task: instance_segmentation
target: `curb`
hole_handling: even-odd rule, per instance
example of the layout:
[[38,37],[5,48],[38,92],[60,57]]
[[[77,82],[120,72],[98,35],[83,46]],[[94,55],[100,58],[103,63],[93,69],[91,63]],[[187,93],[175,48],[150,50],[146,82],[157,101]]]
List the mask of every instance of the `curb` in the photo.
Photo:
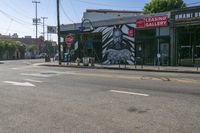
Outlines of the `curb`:
[[38,66],[42,66],[55,67],[65,67],[74,68],[78,68],[93,69],[100,69],[115,70],[119,70],[134,71],[138,71],[153,72],[158,72],[173,73],[178,73],[193,74],[200,74],[200,71],[186,71],[188,70],[184,71],[182,71],[176,70],[178,71],[168,70],[161,70],[145,69],[135,69],[125,68],[121,68],[105,67],[97,67],[93,66],[95,67],[83,66],[72,66],[56,65],[45,64],[41,64]]

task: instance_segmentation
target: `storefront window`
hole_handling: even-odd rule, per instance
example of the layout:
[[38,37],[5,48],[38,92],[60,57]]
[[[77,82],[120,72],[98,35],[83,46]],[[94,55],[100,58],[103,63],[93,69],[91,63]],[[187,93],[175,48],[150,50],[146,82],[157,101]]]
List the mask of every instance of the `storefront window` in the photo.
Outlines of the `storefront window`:
[[[136,31],[136,58],[138,58],[142,59],[144,65],[169,65],[169,59],[170,47],[169,28],[167,27],[163,27],[159,29],[157,28],[153,29],[149,29],[141,30]],[[161,56],[158,61],[157,54],[160,54]],[[158,30],[160,30],[159,32],[158,34]]]
[[155,63],[155,54],[157,50],[156,39],[156,30],[154,29],[147,29],[143,30],[143,29],[141,30],[137,30],[136,33],[136,54],[137,64],[154,65]]
[[200,59],[200,26],[189,26],[185,27],[181,27],[177,28],[177,41],[178,49],[179,65],[190,66],[191,66],[195,65],[195,61]]

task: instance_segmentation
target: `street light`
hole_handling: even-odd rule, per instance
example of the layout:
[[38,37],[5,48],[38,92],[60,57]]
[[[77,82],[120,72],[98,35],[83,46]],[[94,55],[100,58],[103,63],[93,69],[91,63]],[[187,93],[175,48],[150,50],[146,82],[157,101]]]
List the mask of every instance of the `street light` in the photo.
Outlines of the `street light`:
[[79,27],[80,32],[83,32],[85,28],[84,25],[85,22],[89,22],[90,26],[90,30],[88,31],[93,31],[94,29],[94,27],[91,21],[92,20],[86,19],[83,18],[82,20],[81,27]]

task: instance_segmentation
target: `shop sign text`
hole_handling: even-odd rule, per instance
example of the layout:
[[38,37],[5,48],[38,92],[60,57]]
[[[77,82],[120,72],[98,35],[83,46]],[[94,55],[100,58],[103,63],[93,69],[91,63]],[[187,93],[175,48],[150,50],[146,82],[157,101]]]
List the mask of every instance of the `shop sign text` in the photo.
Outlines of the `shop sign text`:
[[175,15],[175,19],[176,21],[190,19],[195,19],[200,18],[200,11],[198,12],[185,13],[177,14]]
[[148,17],[140,19],[137,19],[136,22],[136,27],[139,28],[144,28],[159,27],[168,26],[168,16],[155,16],[153,17]]

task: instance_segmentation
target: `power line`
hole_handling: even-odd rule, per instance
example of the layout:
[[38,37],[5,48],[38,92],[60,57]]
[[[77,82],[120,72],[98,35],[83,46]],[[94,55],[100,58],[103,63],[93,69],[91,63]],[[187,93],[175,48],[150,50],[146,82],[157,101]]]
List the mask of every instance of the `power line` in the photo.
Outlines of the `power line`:
[[63,7],[61,3],[60,5],[62,10],[67,19],[73,23],[75,22],[68,16]]
[[12,24],[13,20],[12,18],[9,23],[8,27],[5,34],[7,34]]
[[69,0],[70,2],[70,4],[74,13],[75,17],[78,17],[79,19],[79,16],[75,9],[74,5],[72,1],[73,0]]
[[[23,13],[16,9],[23,9],[21,8],[13,8],[16,6],[11,6],[12,4],[7,3],[4,1],[3,1],[5,5],[11,9],[15,12],[19,14],[21,16],[25,18],[32,18],[29,16],[24,14],[24,11]],[[9,0],[9,2],[10,2],[10,1]]]
[[[91,5],[92,4],[92,5],[97,5],[97,6],[106,6],[106,7],[122,7],[121,5],[115,5],[110,3],[100,3],[100,2],[94,2],[94,1],[86,1],[86,0],[75,0],[82,3],[90,4]],[[122,8],[131,8],[132,9],[132,8],[141,8],[141,7],[128,7],[128,6],[126,6]],[[142,8],[143,8],[143,7]]]
[[200,4],[200,2],[193,2],[195,3],[190,3],[186,4],[187,6]]
[[0,9],[0,12],[6,17],[10,19],[11,19],[19,24],[24,25],[32,25],[30,24],[29,23],[22,20],[13,16],[12,16],[5,12]]

